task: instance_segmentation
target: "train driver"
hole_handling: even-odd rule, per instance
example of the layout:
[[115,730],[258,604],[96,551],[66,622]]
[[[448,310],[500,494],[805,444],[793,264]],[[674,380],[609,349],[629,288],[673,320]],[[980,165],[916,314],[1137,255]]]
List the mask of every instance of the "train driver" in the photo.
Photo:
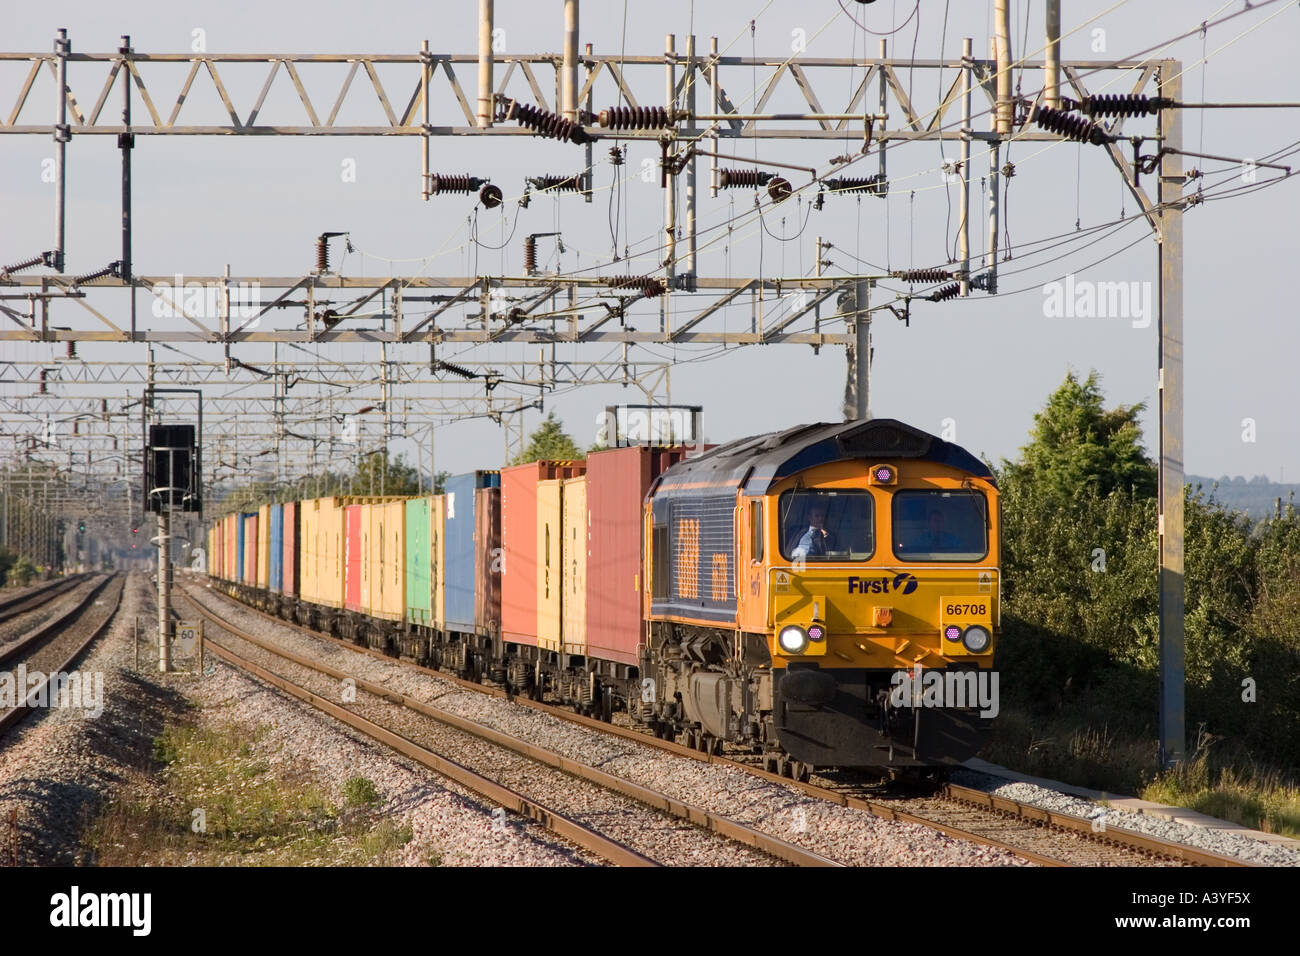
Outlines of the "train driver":
[[826,504],[815,500],[809,507],[809,526],[799,539],[791,554],[793,559],[823,556],[836,548],[835,533],[825,527],[827,511]]

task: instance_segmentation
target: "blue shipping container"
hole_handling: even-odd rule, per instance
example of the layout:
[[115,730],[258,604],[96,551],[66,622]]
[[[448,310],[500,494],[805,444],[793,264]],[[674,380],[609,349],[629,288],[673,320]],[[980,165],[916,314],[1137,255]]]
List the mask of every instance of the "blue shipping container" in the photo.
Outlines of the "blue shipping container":
[[445,488],[446,492],[444,596],[445,606],[445,626],[448,631],[473,633],[475,618],[475,588],[477,563],[475,559],[475,491],[480,488],[499,487],[499,476],[497,472],[477,471],[447,479]]
[[245,523],[246,518],[255,516],[256,512],[239,513],[236,523],[236,567],[235,582],[241,584],[244,580]]
[[280,594],[282,590],[283,564],[283,504],[271,504],[270,509],[270,532],[268,570],[268,590],[274,594]]

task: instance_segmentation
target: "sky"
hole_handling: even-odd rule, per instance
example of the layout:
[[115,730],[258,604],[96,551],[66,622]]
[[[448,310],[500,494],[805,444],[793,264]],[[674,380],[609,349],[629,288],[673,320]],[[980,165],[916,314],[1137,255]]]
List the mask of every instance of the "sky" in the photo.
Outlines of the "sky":
[[[992,460],[1015,457],[1044,401],[1069,371],[1100,373],[1109,404],[1145,404],[1142,422],[1151,452],[1157,437],[1157,246],[1103,149],[1090,145],[1013,142],[1001,157],[1016,166],[1004,209],[1000,295],[912,305],[910,326],[878,311],[873,321],[872,412],[943,435]],[[300,274],[312,268],[312,239],[324,230],[349,230],[355,251],[338,266],[348,274],[520,272],[520,236],[558,228],[567,252],[543,245],[544,268],[622,270],[612,252],[648,250],[661,230],[663,191],[634,173],[658,153],[650,143],[631,146],[614,242],[609,197],[617,174],[598,145],[593,203],[568,195],[477,214],[478,248],[467,237],[472,204],[465,196],[420,198],[418,142],[409,138],[138,137],[134,154],[135,268],[141,274]],[[1226,159],[1184,158],[1185,167],[1203,169],[1207,200],[1184,215],[1186,472],[1300,480],[1300,421],[1294,356],[1300,343],[1293,288],[1300,179],[1218,199],[1245,170],[1238,161],[1281,151],[1296,141],[1296,109],[1189,109],[1183,113],[1184,148]],[[67,27],[75,52],[112,52],[126,33],[139,53],[188,52],[200,37],[209,53],[416,52],[424,38],[435,52],[474,52],[477,2],[184,3],[138,0],[129,4],[57,2],[31,6],[4,33],[4,52],[48,51],[57,28]],[[829,197],[822,211],[793,199],[753,221],[751,191],[728,191],[700,200],[701,276],[796,275],[812,271],[818,235],[832,243],[830,272],[947,266],[955,240],[957,187],[945,181],[942,164],[957,158],[957,143],[917,142],[890,148],[888,199]],[[868,5],[830,0],[622,3],[586,0],[579,35],[598,52],[656,55],[666,35],[717,37],[726,54],[789,56],[802,38],[809,57],[875,56],[879,33],[891,32],[891,56],[957,57],[967,35],[978,58],[988,52],[993,3],[884,0]],[[704,433],[711,442],[842,416],[844,351],[785,345],[738,348],[659,346],[633,350],[644,360],[676,360],[663,401],[704,406]],[[1300,102],[1300,79],[1291,67],[1300,32],[1298,3],[1280,0],[1160,50],[1184,63],[1184,100],[1195,102]],[[1123,59],[1241,8],[1240,3],[1064,2],[1062,59]],[[80,136],[68,146],[68,270],[82,273],[118,257],[120,156],[111,137]],[[40,176],[53,145],[43,136],[0,137],[0,261],[13,262],[53,245],[53,187]],[[511,200],[528,176],[581,166],[581,149],[549,140],[435,140],[433,170],[490,176]],[[496,22],[505,52],[559,52],[562,33],[562,2],[496,1]],[[433,467],[454,472],[502,465],[500,426],[477,420],[441,425],[433,443]],[[595,441],[596,414],[608,404],[646,401],[637,390],[602,385],[547,394],[544,399],[582,446]],[[850,141],[759,143],[762,158],[826,169],[831,156],[857,149]],[[1079,315],[1080,291],[1089,283],[1125,283],[1134,297],[1126,316]],[[1042,48],[1042,1],[1013,0],[1013,55]],[[932,109],[953,77],[932,70],[900,75],[920,111]],[[841,109],[858,72],[814,82],[828,112]],[[723,72],[723,84],[741,109],[753,106],[754,76],[738,67]],[[972,187],[972,250],[985,250],[987,186]],[[536,356],[537,346],[474,346],[463,357],[504,361]],[[26,65],[0,62],[0,109],[8,114]],[[82,346],[81,357],[142,360],[143,346]],[[62,354],[63,347],[0,344],[0,359]],[[570,346],[557,352],[564,361],[615,357],[609,346]],[[266,108],[290,114],[297,99],[282,78]],[[747,330],[750,310],[742,299],[715,326]],[[199,84],[185,109],[218,109],[215,93]],[[427,364],[427,346],[395,347],[389,357]],[[322,346],[327,360],[350,361],[366,346]],[[789,80],[768,108],[802,108]],[[265,71],[229,81],[236,96],[259,84]],[[1134,77],[1110,73],[1108,92],[1129,91]],[[1027,95],[1041,87],[1041,75],[1029,70],[1018,77]],[[975,144],[971,167],[982,176],[988,170],[985,149]],[[234,353],[253,365],[266,348],[247,344]],[[722,150],[754,155],[754,140],[732,140]],[[875,300],[890,301],[901,283],[885,280]],[[97,300],[120,317],[123,295]],[[641,256],[633,272],[654,272],[653,256]],[[158,87],[176,94],[184,68]],[[689,316],[689,296],[678,295],[672,309]],[[874,156],[854,167],[862,175],[877,170]],[[393,449],[417,454],[414,443],[398,438]],[[473,66],[459,74],[472,96]],[[321,67],[322,89],[338,89]],[[1257,184],[1278,174],[1259,167]],[[642,83],[662,97],[663,81]],[[740,215],[731,234],[719,225]],[[546,412],[532,411],[525,432]],[[658,320],[645,311],[638,329]]]

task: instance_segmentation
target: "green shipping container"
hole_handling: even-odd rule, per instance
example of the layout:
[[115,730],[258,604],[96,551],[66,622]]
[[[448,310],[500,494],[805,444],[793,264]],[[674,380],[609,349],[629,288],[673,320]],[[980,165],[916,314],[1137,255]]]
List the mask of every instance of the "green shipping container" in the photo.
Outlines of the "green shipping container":
[[405,521],[406,525],[406,619],[409,623],[425,626],[433,626],[433,608],[431,578],[431,559],[432,551],[430,538],[431,516],[431,499],[427,497],[410,499],[406,505]]
[[443,587],[443,554],[444,495],[434,495],[406,500],[405,522],[406,536],[405,540],[406,558],[405,618],[409,623],[441,630],[444,626]]

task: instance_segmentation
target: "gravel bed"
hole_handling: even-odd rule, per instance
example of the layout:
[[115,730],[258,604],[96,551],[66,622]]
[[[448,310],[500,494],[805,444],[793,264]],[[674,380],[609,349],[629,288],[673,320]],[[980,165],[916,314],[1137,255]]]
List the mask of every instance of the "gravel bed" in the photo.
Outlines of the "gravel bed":
[[[46,639],[42,645],[23,659],[28,673],[37,672],[47,673],[60,669],[76,645],[80,644],[105,619],[116,600],[118,590],[124,586],[120,583],[110,582],[105,588],[77,618]],[[11,670],[18,665],[14,662],[12,666],[6,665],[6,670]]]
[[[439,723],[430,717],[357,689],[355,701],[344,704],[348,709],[478,773],[532,799],[640,853],[666,865],[733,866],[759,866],[782,865],[779,860],[626,797],[537,762],[468,733]],[[339,681],[282,659],[246,641],[211,628],[211,636],[235,652],[321,696],[341,704]]]
[[52,708],[30,716],[0,742],[0,859],[10,863],[10,813],[16,810],[18,825],[18,862],[22,865],[71,865],[79,861],[83,829],[126,776],[146,766],[153,739],[161,730],[165,719],[183,709],[183,700],[173,689],[151,684],[131,672],[130,644],[133,633],[133,616],[141,612],[145,580],[135,573],[129,577],[118,617],[77,665],[82,675],[103,675],[102,713],[90,720],[88,709]]
[[1262,865],[1275,866],[1300,866],[1300,850],[1225,831],[1179,823],[1150,815],[1106,807],[1089,800],[1024,782],[1014,781],[981,772],[963,769],[953,773],[953,782],[1025,804],[1090,819],[1104,819],[1105,826],[1127,829]]
[[102,580],[102,576],[96,576],[83,582],[36,608],[0,623],[0,651],[19,640],[72,607]]
[[398,852],[401,865],[427,865],[431,850],[440,853],[442,865],[579,865],[601,862],[566,844],[536,824],[494,818],[494,807],[384,748],[357,738],[298,703],[224,665],[210,660],[204,677],[133,672],[134,617],[156,614],[147,575],[131,574],[118,618],[83,658],[79,670],[104,674],[103,713],[94,721],[73,710],[52,710],[31,716],[0,742],[0,861],[9,862],[9,811],[18,810],[19,862],[23,865],[69,865],[84,862],[81,841],[86,825],[128,779],[136,786],[149,780],[153,742],[167,722],[194,718],[189,701],[199,704],[198,719],[247,720],[250,726],[269,728],[264,739],[287,759],[308,765],[317,782],[341,803],[343,785],[352,776],[362,775],[373,781],[386,801],[382,809],[398,823],[412,826],[413,838]]
[[271,622],[209,589],[203,600],[237,626],[299,654],[310,655],[341,670],[560,753],[850,865],[875,866],[902,865],[966,866],[1025,865],[1023,860],[1005,851],[952,838],[923,826],[882,820],[864,811],[833,805],[787,786],[758,778],[739,770],[707,764],[573,724],[502,699],[459,688],[454,684],[397,662],[370,657]]

